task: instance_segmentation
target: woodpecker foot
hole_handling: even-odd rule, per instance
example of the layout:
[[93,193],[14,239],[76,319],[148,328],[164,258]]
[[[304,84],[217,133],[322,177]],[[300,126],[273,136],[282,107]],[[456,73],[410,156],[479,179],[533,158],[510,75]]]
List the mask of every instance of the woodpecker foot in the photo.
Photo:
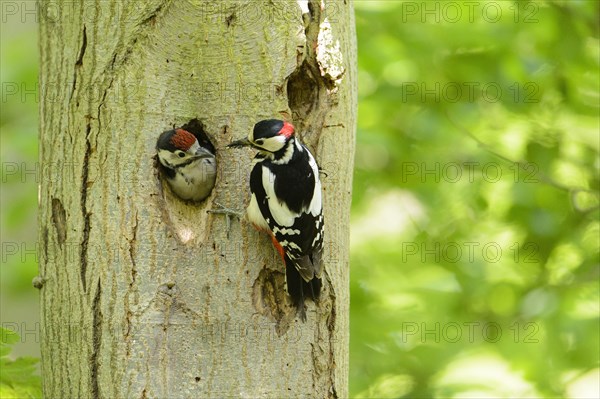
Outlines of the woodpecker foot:
[[229,234],[231,225],[231,217],[236,217],[240,220],[245,214],[241,211],[228,208],[216,202],[215,201],[216,209],[207,210],[207,213],[224,215],[226,219],[227,238],[229,238]]

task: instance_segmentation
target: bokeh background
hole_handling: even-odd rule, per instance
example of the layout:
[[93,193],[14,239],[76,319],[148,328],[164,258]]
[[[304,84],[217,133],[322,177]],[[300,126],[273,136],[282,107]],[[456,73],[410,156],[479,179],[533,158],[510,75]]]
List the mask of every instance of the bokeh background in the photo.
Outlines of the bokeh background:
[[[359,107],[351,233],[351,395],[360,398],[437,397],[486,397],[599,398],[599,384],[599,291],[600,60],[599,1],[386,1],[355,1],[359,51]],[[35,393],[34,360],[26,358],[13,362],[14,357],[39,356],[38,294],[30,283],[36,274],[36,241],[37,185],[42,170],[37,166],[37,27],[34,13],[10,14],[2,2],[1,31],[2,112],[0,117],[2,171],[1,210],[2,254],[0,304],[2,328],[20,333],[20,339],[3,330],[0,348],[0,396]],[[35,8],[34,2],[17,2],[22,7]]]

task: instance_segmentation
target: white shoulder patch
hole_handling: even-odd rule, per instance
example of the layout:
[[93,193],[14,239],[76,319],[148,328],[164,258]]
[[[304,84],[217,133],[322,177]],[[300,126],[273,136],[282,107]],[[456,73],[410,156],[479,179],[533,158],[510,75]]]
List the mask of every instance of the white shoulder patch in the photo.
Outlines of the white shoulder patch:
[[315,216],[321,214],[322,210],[322,193],[320,180],[319,175],[319,169],[315,160],[311,153],[307,150],[309,157],[309,163],[313,171],[315,178],[314,195],[307,211],[308,212]]
[[274,188],[276,178],[267,167],[263,166],[262,169],[262,183],[268,199],[268,204],[271,214],[278,225],[288,227],[293,225],[296,215],[288,208],[286,204],[279,201],[275,193]]
[[250,203],[247,209],[248,218],[253,224],[259,228],[263,229],[270,230],[268,225],[266,221],[261,212],[257,202],[256,195],[253,193],[251,197]]

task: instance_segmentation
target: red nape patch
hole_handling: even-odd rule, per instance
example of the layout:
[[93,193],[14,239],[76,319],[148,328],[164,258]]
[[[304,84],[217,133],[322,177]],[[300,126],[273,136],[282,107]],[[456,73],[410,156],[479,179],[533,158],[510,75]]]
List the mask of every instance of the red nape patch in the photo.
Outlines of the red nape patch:
[[281,135],[285,136],[287,138],[291,137],[294,133],[295,129],[293,125],[287,122],[284,122],[282,129],[280,130],[278,134]]
[[285,255],[283,247],[282,247],[276,239],[274,235],[270,234],[271,239],[274,245],[282,259],[285,265]]
[[185,130],[181,129],[177,129],[173,135],[170,141],[177,148],[186,151],[193,145],[196,140],[195,136],[189,132]]

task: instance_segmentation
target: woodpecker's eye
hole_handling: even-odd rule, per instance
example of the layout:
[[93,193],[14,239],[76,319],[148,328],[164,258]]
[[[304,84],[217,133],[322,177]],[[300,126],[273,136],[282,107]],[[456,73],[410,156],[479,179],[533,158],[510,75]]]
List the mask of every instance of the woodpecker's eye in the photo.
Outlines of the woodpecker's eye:
[[264,141],[263,139],[258,139],[254,141],[256,142],[255,143],[259,145],[262,145]]
[[181,158],[185,157],[185,153],[182,151],[177,151],[176,154]]

